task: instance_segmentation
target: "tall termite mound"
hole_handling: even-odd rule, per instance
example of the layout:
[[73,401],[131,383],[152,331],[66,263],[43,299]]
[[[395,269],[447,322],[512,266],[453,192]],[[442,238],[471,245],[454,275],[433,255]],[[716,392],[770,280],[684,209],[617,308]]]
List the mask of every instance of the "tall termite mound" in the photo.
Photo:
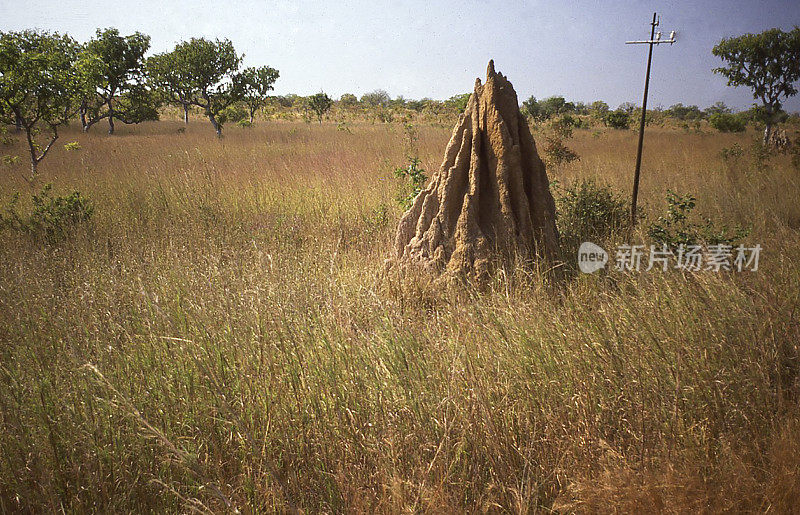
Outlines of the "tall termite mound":
[[396,237],[397,260],[404,263],[415,263],[433,271],[460,274],[480,280],[488,275],[493,266],[517,259],[527,265],[537,260],[552,262],[558,256],[558,235],[555,223],[555,207],[544,165],[538,154],[529,128],[519,109],[517,96],[511,83],[501,74],[495,72],[493,61],[489,61],[485,85],[478,79],[465,111],[460,117],[447,147],[441,167],[400,220]]

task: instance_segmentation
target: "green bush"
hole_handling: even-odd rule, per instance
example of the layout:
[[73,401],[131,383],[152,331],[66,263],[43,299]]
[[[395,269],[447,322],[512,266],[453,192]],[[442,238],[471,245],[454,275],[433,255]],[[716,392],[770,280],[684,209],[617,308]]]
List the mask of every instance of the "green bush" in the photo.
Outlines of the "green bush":
[[618,129],[628,129],[630,122],[630,115],[626,112],[622,110],[617,110],[609,112],[605,115],[604,121],[605,125],[611,128]]
[[708,218],[700,217],[700,223],[693,221],[691,214],[696,205],[696,199],[692,194],[681,195],[669,189],[666,196],[667,206],[667,213],[654,221],[648,228],[648,236],[655,242],[664,243],[673,248],[683,245],[692,245],[705,244],[710,245],[725,244],[730,245],[744,238],[749,234],[749,230],[738,226],[731,229],[723,225],[718,226]]
[[583,180],[565,188],[561,188],[558,184],[554,185],[556,196],[557,225],[561,238],[561,246],[565,256],[574,255],[583,241],[590,241],[600,244],[616,231],[630,225],[630,205],[627,199],[616,193],[610,186],[597,184],[594,180]]
[[725,147],[720,151],[720,155],[724,162],[728,163],[733,162],[737,162],[744,154],[744,150],[738,143],[734,143],[731,147]]
[[714,128],[721,132],[743,132],[746,128],[746,122],[744,118],[736,114],[721,112],[712,114],[709,118],[709,124]]
[[573,128],[584,128],[589,125],[579,117],[568,114],[564,114],[559,118],[558,123],[561,125]]
[[416,197],[423,189],[428,178],[425,170],[420,167],[420,158],[413,156],[409,158],[409,166],[397,168],[393,171],[395,177],[407,179],[407,183],[397,197],[398,202],[404,209],[408,209]]
[[90,200],[75,191],[66,196],[51,196],[52,184],[46,184],[40,193],[32,196],[32,209],[29,215],[20,214],[17,210],[19,194],[14,194],[11,200],[0,215],[0,227],[8,228],[53,242],[61,239],[69,233],[73,228],[90,220],[94,212],[94,207]]
[[237,123],[243,120],[249,120],[249,113],[245,105],[239,103],[235,103],[226,108],[218,119],[228,121],[235,123]]
[[563,143],[562,137],[557,133],[550,135],[545,135],[545,143],[543,147],[543,151],[545,155],[545,161],[548,166],[555,166],[563,164],[567,164],[580,159],[579,155]]

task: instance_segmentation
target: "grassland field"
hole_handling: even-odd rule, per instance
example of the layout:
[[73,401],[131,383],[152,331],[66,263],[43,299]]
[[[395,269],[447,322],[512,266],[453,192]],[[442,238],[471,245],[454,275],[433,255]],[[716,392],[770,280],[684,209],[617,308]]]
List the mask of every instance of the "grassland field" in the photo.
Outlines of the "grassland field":
[[[78,190],[95,204],[95,215],[61,242],[49,243],[6,229],[0,238],[0,512],[367,512],[795,512],[800,506],[800,201],[800,172],[780,153],[760,163],[749,150],[756,135],[651,128],[646,137],[640,200],[650,220],[663,213],[667,188],[697,196],[697,212],[722,223],[752,227],[746,242],[763,246],[758,272],[656,272],[573,275],[557,280],[524,270],[504,270],[483,290],[439,287],[426,276],[385,267],[401,210],[395,198],[402,184],[391,172],[406,163],[402,123],[353,123],[343,131],[334,123],[258,121],[252,128],[228,127],[218,140],[207,122],[196,119],[182,132],[183,123],[171,120],[118,127],[114,136],[68,128],[40,167],[39,185],[50,182],[58,195]],[[635,131],[577,130],[569,143],[581,160],[547,170],[562,185],[590,177],[628,195],[635,153]],[[420,124],[417,151],[429,175],[439,167],[450,128]],[[30,194],[24,162],[2,167],[0,201],[20,190],[23,208]],[[719,153],[737,142],[746,152],[739,159],[723,160]],[[618,237],[646,240],[643,228]],[[19,143],[1,149],[3,154],[23,153]],[[79,151],[62,147],[76,140]]]

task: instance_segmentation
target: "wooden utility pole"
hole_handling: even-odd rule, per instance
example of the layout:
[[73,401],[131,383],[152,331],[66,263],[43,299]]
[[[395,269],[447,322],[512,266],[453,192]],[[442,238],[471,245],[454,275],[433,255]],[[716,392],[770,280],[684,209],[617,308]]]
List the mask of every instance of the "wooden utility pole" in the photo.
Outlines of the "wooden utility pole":
[[668,40],[661,40],[661,32],[655,33],[656,26],[659,26],[660,20],[655,12],[651,24],[651,35],[649,40],[645,41],[627,41],[626,44],[648,44],[649,48],[641,114],[638,143],[631,204],[631,219],[632,225],[636,224],[637,203],[643,147],[647,101],[653,50],[653,46],[663,43],[673,44],[675,41],[675,32],[672,31]]

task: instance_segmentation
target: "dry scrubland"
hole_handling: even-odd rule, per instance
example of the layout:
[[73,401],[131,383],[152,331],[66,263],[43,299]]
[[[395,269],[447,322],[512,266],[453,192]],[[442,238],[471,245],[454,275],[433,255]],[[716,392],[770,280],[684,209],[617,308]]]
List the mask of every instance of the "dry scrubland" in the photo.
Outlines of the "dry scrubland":
[[[117,135],[66,133],[42,166],[42,182],[53,182],[58,194],[77,188],[96,203],[93,222],[63,243],[45,244],[12,232],[1,233],[0,268],[0,511],[224,511],[226,501],[243,511],[512,511],[791,511],[800,506],[800,458],[798,285],[800,281],[800,175],[782,155],[758,171],[747,154],[735,165],[723,164],[718,151],[737,142],[747,149],[754,135],[725,135],[652,129],[646,143],[642,197],[651,213],[663,212],[666,187],[697,195],[699,211],[721,221],[754,225],[748,241],[765,247],[758,273],[655,273],[569,277],[557,283],[518,270],[499,275],[485,292],[434,289],[425,278],[383,272],[400,211],[394,199],[399,183],[391,171],[405,162],[401,124],[353,124],[351,134],[332,125],[262,122],[251,129],[229,127],[221,141],[198,119],[182,135],[172,121],[120,128]],[[578,131],[569,143],[583,159],[548,173],[563,183],[592,176],[628,194],[636,133]],[[437,169],[450,129],[420,127],[420,156],[427,171]],[[14,174],[22,165],[4,171],[0,199],[29,188]],[[75,139],[84,149],[68,152],[61,145]]]

